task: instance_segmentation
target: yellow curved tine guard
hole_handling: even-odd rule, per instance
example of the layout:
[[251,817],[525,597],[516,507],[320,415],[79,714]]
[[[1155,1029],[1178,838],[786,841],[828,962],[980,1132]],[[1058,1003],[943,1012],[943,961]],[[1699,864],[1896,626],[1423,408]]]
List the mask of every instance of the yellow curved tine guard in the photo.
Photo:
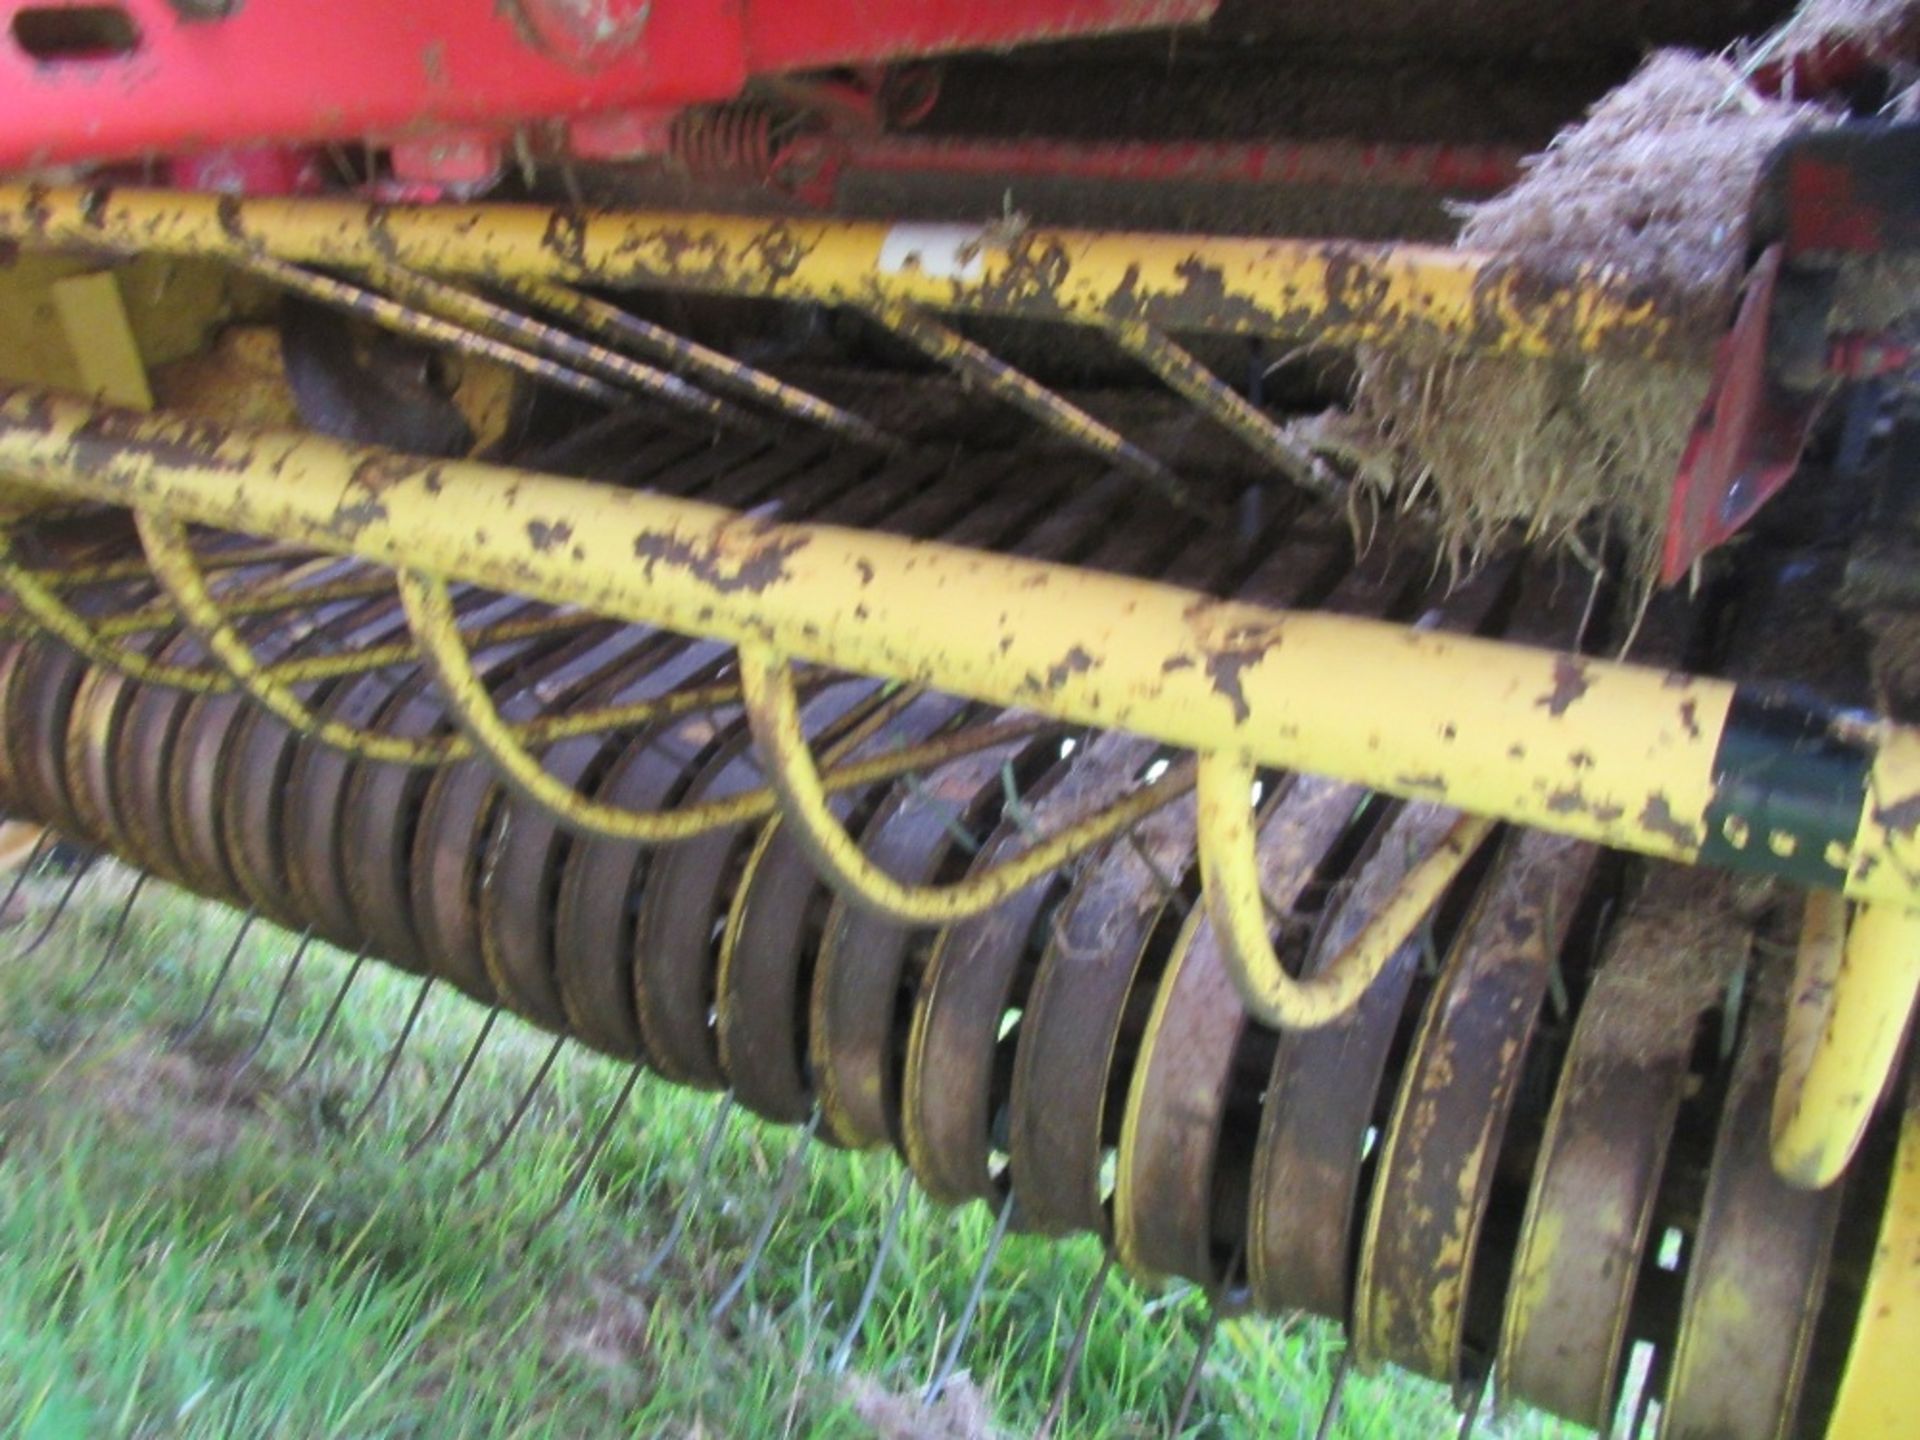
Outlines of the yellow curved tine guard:
[[[1073,724],[1127,730],[1199,754],[1230,833],[1232,795],[1255,765],[1311,773],[1663,858],[1716,863],[1834,890],[1865,906],[1854,944],[1888,985],[1859,992],[1845,975],[1833,1003],[1843,1019],[1861,1003],[1897,1014],[1912,995],[1911,966],[1897,957],[1920,903],[1920,735],[1910,728],[1698,677],[1336,615],[1274,611],[1139,580],[836,527],[777,524],[696,502],[460,461],[424,462],[304,435],[258,434],[98,408],[29,389],[0,387],[0,468],[50,491],[364,558],[409,572],[419,640],[438,654],[428,588],[438,576],[743,646],[743,682],[789,818],[810,829],[817,855],[833,855],[810,757],[783,741],[782,667],[796,660],[920,685]],[[1260,975],[1265,925],[1235,874],[1218,818],[1201,837],[1212,898],[1246,928],[1248,976]],[[875,876],[827,859],[840,884],[897,913],[948,918],[989,899],[886,890]],[[561,518],[578,538],[564,555],[538,545],[537,534]],[[1804,1082],[1809,1096],[1828,1093],[1823,1059]]]
[[1845,901],[1831,891],[1809,892],[1787,1017],[1781,1073],[1772,1119],[1772,1155],[1776,1171],[1789,1182],[1808,1188],[1824,1187],[1841,1176],[1885,1091],[1920,988],[1920,913],[1884,903],[1863,906],[1848,927]]

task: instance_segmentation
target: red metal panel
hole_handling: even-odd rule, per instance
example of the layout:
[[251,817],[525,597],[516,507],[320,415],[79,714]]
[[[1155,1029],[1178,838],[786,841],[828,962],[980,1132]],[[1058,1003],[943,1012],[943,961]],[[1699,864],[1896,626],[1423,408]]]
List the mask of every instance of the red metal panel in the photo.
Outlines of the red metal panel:
[[[1020,4],[942,0],[553,0],[246,0],[226,12],[208,0],[0,0],[0,169],[186,152],[228,145],[416,136],[442,129],[472,134],[538,119],[566,119],[727,99],[737,94],[748,75],[1194,21],[1208,17],[1217,0],[1027,0]],[[87,42],[87,24],[109,20],[102,44]]]
[[232,141],[344,139],[586,113],[635,99],[681,103],[730,96],[745,80],[739,6],[730,0],[663,0],[633,44],[595,69],[577,68],[549,55],[492,0],[277,0],[243,4],[226,19],[185,22],[167,0],[123,0],[118,7],[132,19],[139,38],[131,53],[38,62],[18,43],[20,13],[76,7],[39,0],[0,1],[0,167],[202,149]]
[[881,5],[869,0],[751,0],[747,21],[748,67],[758,73],[982,49],[991,50],[1055,39],[1205,23],[1218,7],[1218,0],[893,0]]
[[1767,337],[1783,256],[1782,246],[1770,247],[1751,273],[1735,327],[1720,344],[1712,386],[1685,451],[1674,484],[1662,555],[1661,582],[1670,586],[1686,576],[1697,559],[1735,535],[1792,476],[1827,393],[1798,394],[1785,390],[1767,373]]

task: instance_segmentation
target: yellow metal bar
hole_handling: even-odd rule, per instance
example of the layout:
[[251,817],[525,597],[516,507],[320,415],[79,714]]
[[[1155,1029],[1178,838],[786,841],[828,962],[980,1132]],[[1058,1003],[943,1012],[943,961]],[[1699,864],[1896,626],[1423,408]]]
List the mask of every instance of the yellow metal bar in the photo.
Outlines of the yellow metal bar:
[[[880,534],[774,522],[687,500],[459,461],[418,461],[310,436],[254,433],[111,411],[34,391],[0,387],[0,469],[33,486],[322,548],[691,634],[764,646],[786,657],[914,683],[1075,723],[1132,731],[1177,746],[1330,777],[1652,855],[1699,859],[1714,806],[1750,803],[1717,772],[1737,687],[1727,682],[1338,615],[1282,612],[1143,581]],[[1864,796],[1822,855],[1852,897],[1920,908],[1920,734],[1887,722],[1858,731]],[[1733,857],[1750,867],[1794,875],[1809,856],[1769,841]],[[1791,755],[1766,769],[1791,774]]]
[[1158,783],[1143,786],[1107,808],[1035,840],[1019,854],[950,885],[933,887],[903,884],[871,862],[834,815],[801,726],[795,689],[787,663],[763,645],[744,643],[740,646],[740,667],[745,701],[766,773],[782,804],[782,813],[806,852],[847,898],[871,910],[911,924],[946,925],[984,913],[1078,855],[1106,842],[1188,792],[1192,780],[1185,770],[1169,770]]
[[1298,486],[1330,499],[1344,498],[1348,487],[1312,450],[1289,435],[1287,430],[1226,384],[1180,345],[1150,326],[1136,322],[1122,322],[1109,327],[1117,343],[1171,389],[1208,416]]
[[1835,1405],[1826,1432],[1826,1440],[1908,1440],[1920,1415],[1920,1235],[1920,1079],[1910,1087],[1889,1194],[1882,1217],[1879,1236]]
[[262,279],[307,298],[361,318],[400,335],[482,358],[608,406],[617,406],[625,399],[622,390],[572,368],[478,333],[462,325],[401,304],[375,292],[264,254],[235,257],[235,263]]
[[1772,1158],[1776,1172],[1789,1183],[1807,1188],[1822,1188],[1840,1177],[1856,1150],[1887,1086],[1920,984],[1920,912],[1888,904],[1864,905],[1847,928],[1845,900],[1830,891],[1809,893],[1786,1026],[1786,1038],[1772,1118]]
[[185,622],[239,688],[293,731],[370,760],[403,765],[435,765],[447,758],[444,737],[388,736],[318,715],[286,684],[269,674],[210,594],[182,522],[154,508],[134,511],[139,534],[157,579],[173,600]]
[[1313,1028],[1335,1022],[1358,1001],[1495,828],[1493,822],[1473,815],[1463,815],[1356,936],[1311,979],[1297,980],[1288,974],[1271,944],[1270,926],[1261,889],[1251,794],[1254,768],[1236,755],[1215,752],[1200,757],[1197,802],[1198,849],[1206,909],[1220,943],[1222,957],[1252,1018],[1275,1029]]
[[205,694],[228,688],[228,678],[216,667],[175,665],[159,661],[141,651],[103,636],[88,619],[69,606],[41,574],[14,559],[11,527],[0,522],[0,582],[31,621],[72,650],[95,663],[121,672],[139,681]]
[[679,371],[691,374],[743,397],[757,400],[791,417],[860,444],[887,450],[898,448],[899,442],[866,420],[760,370],[629,313],[615,305],[565,286],[538,280],[521,279],[504,282],[504,290],[566,320],[607,343],[643,352]]
[[407,305],[507,345],[543,355],[554,362],[700,416],[738,433],[764,433],[767,427],[756,418],[678,378],[532,318],[517,313],[440,280],[388,263],[368,268],[371,281]]
[[1593,267],[1569,278],[1529,272],[1506,260],[1436,247],[1031,228],[1009,236],[1004,226],[917,225],[832,219],[573,210],[501,205],[394,206],[349,200],[253,199],[159,191],[0,186],[0,238],[37,248],[72,247],[246,260],[255,256],[356,270],[383,261],[437,274],[673,288],[849,305],[892,303],[1098,324],[1132,317],[1166,330],[1322,338],[1337,343],[1543,356],[1707,359],[1728,318],[1720,302],[1690,311]]
[[1063,438],[1154,487],[1176,503],[1191,504],[1188,488],[1167,466],[1094,417],[972,341],[906,303],[891,302],[868,307],[873,318],[933,360],[948,367],[973,386],[1028,414]]
[[[594,801],[555,779],[525,747],[525,736],[503,721],[471,663],[443,583],[417,572],[402,571],[401,590],[410,621],[452,711],[473,747],[492,761],[504,785],[574,830],[645,844],[667,843],[771,817],[781,797],[765,785],[700,805],[666,811],[634,812]],[[826,789],[838,791],[886,780],[1035,734],[1045,723],[1037,718],[984,726],[838,768],[826,778]],[[673,718],[663,706],[657,718]]]

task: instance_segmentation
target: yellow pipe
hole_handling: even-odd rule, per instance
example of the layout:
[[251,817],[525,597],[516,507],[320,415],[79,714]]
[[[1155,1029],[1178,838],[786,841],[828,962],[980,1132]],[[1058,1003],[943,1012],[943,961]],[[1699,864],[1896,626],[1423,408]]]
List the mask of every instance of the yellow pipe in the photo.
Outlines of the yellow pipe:
[[1102,325],[1133,318],[1166,330],[1320,338],[1337,343],[1566,357],[1706,360],[1728,318],[1721,304],[1690,312],[1594,267],[1568,278],[1526,272],[1507,260],[1437,247],[1031,228],[1011,235],[1005,226],[895,224],[837,219],[572,210],[510,205],[395,206],[347,200],[253,198],[138,190],[0,186],[0,238],[29,246],[282,261],[359,270],[386,262],[446,276],[661,287],[857,306],[893,303]]
[[811,424],[859,444],[883,450],[898,450],[900,442],[860,417],[758,369],[630,313],[613,304],[561,285],[525,279],[508,282],[503,288],[531,304],[562,317],[607,344],[643,351],[677,370],[770,406],[794,419]]
[[439,737],[388,736],[315,714],[289,686],[268,673],[209,592],[183,522],[157,509],[137,508],[134,520],[154,573],[187,624],[233,682],[263,708],[296,732],[374,761],[413,766],[436,765],[444,759],[446,748]]
[[1193,500],[1185,484],[1163,463],[1084,410],[950,328],[909,305],[895,302],[869,307],[870,316],[931,359],[952,369],[966,384],[1025,412],[1066,440],[1161,491],[1174,503],[1192,506]]
[[786,662],[762,644],[743,643],[739,649],[743,693],[766,774],[798,842],[843,895],[864,907],[912,925],[947,925],[984,913],[1073,858],[1118,835],[1186,793],[1191,783],[1184,773],[1170,771],[1156,784],[1144,785],[1113,805],[1033,842],[1018,855],[947,886],[905,885],[871,862],[834,815],[800,723],[796,692]]
[[1772,1119],[1772,1158],[1776,1172],[1789,1183],[1806,1188],[1822,1188],[1838,1178],[1855,1152],[1891,1075],[1920,983],[1920,912],[1882,903],[1862,907],[1848,930],[1843,899],[1830,891],[1809,893],[1786,1026],[1786,1041]]
[[1223,751],[1200,757],[1197,802],[1198,849],[1205,906],[1240,998],[1253,1019],[1275,1029],[1308,1029],[1330,1024],[1350,1010],[1435,905],[1496,826],[1479,816],[1462,815],[1357,935],[1310,979],[1298,980],[1288,975],[1270,941],[1270,926],[1261,889],[1251,793],[1254,768],[1240,757]]
[[[664,844],[773,816],[779,799],[774,789],[764,785],[704,804],[662,811],[636,812],[594,801],[552,776],[526,747],[526,728],[505,723],[472,664],[466,644],[455,626],[453,609],[444,584],[422,572],[402,571],[399,578],[401,595],[415,636],[466,739],[493,764],[504,785],[573,830],[641,844]],[[823,784],[834,791],[876,783],[1033,735],[1044,722],[1018,719],[1005,723],[980,726],[834,769]],[[659,719],[674,718],[673,694],[654,704]],[[568,733],[562,716],[551,739]]]
[[[1695,861],[1706,844],[1712,807],[1747,804],[1755,775],[1730,788],[1715,774],[1737,688],[1730,683],[1337,615],[1285,613],[1144,581],[839,527],[780,524],[692,501],[460,461],[419,461],[310,436],[250,433],[108,411],[31,390],[0,387],[0,467],[32,485],[371,559],[685,633],[764,646],[782,656],[933,687],[1079,724],[1133,731],[1188,750],[1233,752],[1252,764],[1305,771],[1656,856]],[[1920,907],[1920,736],[1888,722],[1859,737],[1864,798],[1838,815],[1844,833],[1815,853],[1853,898]],[[1728,852],[1747,867],[1791,874],[1809,861],[1805,848],[1771,843]],[[1759,774],[1792,776],[1793,756],[1780,754]]]
[[1920,1415],[1920,1238],[1920,1083],[1911,1087],[1898,1146],[1893,1175],[1876,1248],[1835,1404],[1826,1431],[1826,1440],[1908,1440]]

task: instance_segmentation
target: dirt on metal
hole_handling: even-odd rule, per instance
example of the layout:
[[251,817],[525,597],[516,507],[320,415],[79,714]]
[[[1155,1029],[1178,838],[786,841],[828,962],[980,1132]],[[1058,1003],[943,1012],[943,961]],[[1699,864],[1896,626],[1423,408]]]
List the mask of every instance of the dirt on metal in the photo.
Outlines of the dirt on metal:
[[[1502,529],[1524,525],[1531,536],[1583,547],[1595,516],[1650,572],[1666,516],[1670,484],[1710,378],[1705,361],[1678,365],[1606,360],[1535,363],[1496,357],[1422,356],[1406,352],[1365,356],[1350,412],[1306,422],[1306,437],[1355,468],[1363,481],[1398,504],[1423,496],[1435,504],[1455,561],[1470,559]],[[1665,307],[1730,311],[1742,276],[1753,190],[1766,157],[1790,132],[1825,121],[1824,111],[1760,95],[1738,65],[1723,59],[1672,51],[1655,54],[1634,77],[1528,163],[1525,178],[1498,198],[1466,209],[1459,246],[1503,257],[1530,275],[1561,276],[1598,271]]]

